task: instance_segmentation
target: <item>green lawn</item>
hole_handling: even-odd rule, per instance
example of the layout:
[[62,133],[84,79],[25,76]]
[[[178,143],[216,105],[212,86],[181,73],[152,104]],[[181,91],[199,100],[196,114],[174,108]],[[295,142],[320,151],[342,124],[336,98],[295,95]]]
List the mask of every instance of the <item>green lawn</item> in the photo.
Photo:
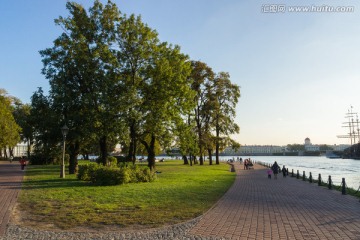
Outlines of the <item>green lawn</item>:
[[200,215],[210,208],[227,190],[232,185],[236,174],[229,172],[229,166],[224,163],[210,166],[206,164],[202,166],[198,165],[190,166],[183,165],[181,161],[171,161],[156,164],[156,168],[159,173],[155,182],[149,183],[140,183],[106,187],[100,186],[93,186],[88,183],[77,180],[75,175],[66,175],[66,179],[59,179],[60,166],[28,166],[25,179],[19,200],[20,209],[23,214],[21,221],[23,225],[38,226],[52,226],[56,228],[67,229],[75,227],[86,227],[99,228],[114,225],[124,227],[155,227],[167,224],[173,224],[192,219]]

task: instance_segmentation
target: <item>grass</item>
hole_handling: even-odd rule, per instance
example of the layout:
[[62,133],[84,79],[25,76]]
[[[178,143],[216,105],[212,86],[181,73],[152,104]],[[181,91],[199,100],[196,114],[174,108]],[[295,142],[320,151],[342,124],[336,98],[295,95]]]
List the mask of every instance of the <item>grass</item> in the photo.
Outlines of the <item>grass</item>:
[[65,179],[59,179],[60,167],[52,165],[48,166],[28,166],[24,183],[19,199],[19,205],[22,216],[21,220],[22,224],[33,226],[51,226],[62,229],[70,229],[75,227],[83,227],[100,228],[108,226],[133,227],[156,227],[167,224],[173,224],[181,222],[197,217],[213,206],[232,184],[235,178],[235,173],[229,173],[227,164],[213,165],[197,165],[191,166],[183,165],[181,161],[168,161],[163,163],[157,163],[156,169],[160,172],[156,181],[151,183],[141,183],[102,187],[103,186],[93,186],[89,183],[77,180],[75,175],[67,175]]

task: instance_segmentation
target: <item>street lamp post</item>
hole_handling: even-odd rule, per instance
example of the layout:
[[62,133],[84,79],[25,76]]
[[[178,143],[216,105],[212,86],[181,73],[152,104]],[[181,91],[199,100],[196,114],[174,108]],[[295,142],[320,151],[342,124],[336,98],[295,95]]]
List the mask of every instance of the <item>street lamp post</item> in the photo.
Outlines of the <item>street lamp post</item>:
[[60,178],[65,178],[65,151],[66,137],[68,133],[69,129],[66,125],[66,123],[61,129],[63,137],[63,154],[61,166]]

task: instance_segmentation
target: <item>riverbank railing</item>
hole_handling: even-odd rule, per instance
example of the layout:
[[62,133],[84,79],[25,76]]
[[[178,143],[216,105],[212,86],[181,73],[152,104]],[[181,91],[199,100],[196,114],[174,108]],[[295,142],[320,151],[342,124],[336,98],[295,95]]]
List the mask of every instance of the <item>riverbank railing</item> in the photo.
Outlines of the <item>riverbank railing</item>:
[[[359,183],[359,187],[356,191],[354,188],[350,188],[346,185],[346,181],[345,178],[342,178],[341,183],[334,184],[334,183],[330,174],[328,177],[327,182],[324,182],[322,177],[320,173],[319,172],[318,177],[317,179],[313,178],[312,173],[313,172],[309,172],[308,178],[305,171],[303,171],[302,176],[297,169],[295,174],[293,169],[292,168],[290,176],[297,179],[301,179],[304,181],[308,181],[309,183],[313,183],[318,185],[319,186],[327,187],[327,188],[331,190],[334,189],[338,191],[341,191],[342,195],[346,195],[348,194],[360,198],[360,185]],[[259,161],[256,162],[256,163],[263,166],[267,168],[271,168],[272,164]],[[287,167],[286,170],[287,175],[289,175],[289,172]]]

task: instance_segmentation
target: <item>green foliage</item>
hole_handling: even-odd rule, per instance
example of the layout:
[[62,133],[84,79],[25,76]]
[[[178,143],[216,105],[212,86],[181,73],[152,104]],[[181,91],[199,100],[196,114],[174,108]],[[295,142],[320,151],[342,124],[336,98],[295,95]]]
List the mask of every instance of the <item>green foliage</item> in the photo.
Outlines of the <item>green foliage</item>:
[[120,164],[124,164],[128,162],[130,162],[132,161],[127,158],[128,157],[123,156],[114,156],[117,160],[117,165],[120,166],[122,165]]
[[288,150],[291,151],[305,151],[305,147],[304,144],[288,144],[287,147]]
[[88,181],[93,181],[94,176],[94,172],[100,167],[100,165],[95,163],[90,163],[88,164],[79,166],[78,173],[77,172],[77,177],[79,180]]
[[[58,128],[66,123],[70,129],[67,139],[68,149],[71,155],[69,168],[76,168],[77,155],[82,151],[86,154],[97,152],[102,164],[106,166],[108,154],[116,143],[122,142],[128,154],[128,158],[134,162],[137,152],[147,153],[149,166],[152,170],[155,166],[155,154],[168,148],[174,143],[176,137],[182,142],[180,148],[187,153],[200,154],[201,164],[204,150],[212,151],[216,141],[218,151],[220,139],[238,131],[238,127],[233,121],[239,90],[238,86],[231,84],[228,73],[215,74],[205,63],[189,61],[189,57],[182,53],[179,46],[160,41],[157,32],[142,21],[140,16],[122,14],[112,0],[104,4],[98,0],[87,10],[80,4],[70,1],[65,4],[70,16],[57,18],[54,22],[64,30],[55,40],[53,46],[40,51],[43,64],[42,72],[50,84],[49,96],[44,96],[40,90],[33,96],[31,109],[36,137],[36,148],[44,154],[54,155],[55,147],[62,139]],[[188,115],[190,119],[185,135],[175,136],[181,121],[187,121]],[[95,144],[100,148],[94,151]],[[190,132],[196,130],[197,136]],[[191,138],[186,145],[186,138]],[[216,137],[212,136],[216,129]]]
[[16,123],[12,110],[13,110],[12,104],[15,98],[8,96],[6,91],[2,89],[0,89],[0,149],[3,149],[7,147],[14,147],[20,140],[20,134],[21,130],[20,126]]
[[88,181],[92,182],[95,185],[108,186],[113,185],[117,185],[129,183],[147,182],[151,182],[155,180],[156,176],[154,172],[147,168],[141,168],[136,165],[127,166],[123,165],[119,168],[114,167],[104,166],[94,163],[90,164],[79,166],[79,169],[77,177],[79,180]]
[[117,160],[117,158],[112,156],[108,156],[107,158],[107,162],[108,166],[112,167],[116,167],[118,163]]
[[334,150],[333,147],[330,146],[325,144],[323,144],[319,146],[320,151]]
[[31,96],[31,103],[30,116],[29,116],[35,136],[34,137],[35,141],[34,150],[34,154],[37,155],[36,160],[33,161],[39,164],[48,164],[49,162],[53,163],[55,159],[61,156],[62,149],[61,145],[58,144],[62,142],[62,137],[60,127],[60,115],[53,109],[52,105],[52,101],[49,97],[44,95],[42,88],[40,88]]

